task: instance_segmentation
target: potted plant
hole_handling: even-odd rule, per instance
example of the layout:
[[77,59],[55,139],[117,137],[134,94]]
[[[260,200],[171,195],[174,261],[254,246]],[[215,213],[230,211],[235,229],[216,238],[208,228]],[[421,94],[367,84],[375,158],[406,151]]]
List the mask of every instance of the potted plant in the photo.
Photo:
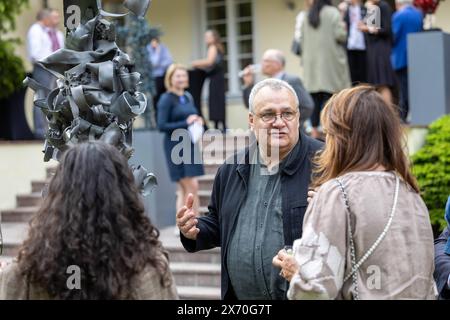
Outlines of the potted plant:
[[0,139],[16,140],[19,139],[32,139],[32,134],[26,123],[24,112],[24,101],[25,89],[23,85],[23,81],[26,75],[22,59],[15,54],[15,47],[21,42],[17,39],[5,38],[6,34],[15,29],[15,18],[28,3],[28,0],[0,0],[0,96]]

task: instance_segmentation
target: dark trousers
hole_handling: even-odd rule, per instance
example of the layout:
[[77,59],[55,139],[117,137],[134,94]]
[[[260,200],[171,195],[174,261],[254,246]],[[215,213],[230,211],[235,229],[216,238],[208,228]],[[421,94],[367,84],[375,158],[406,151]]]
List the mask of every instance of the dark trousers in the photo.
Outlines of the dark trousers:
[[25,88],[21,88],[7,98],[0,100],[0,140],[4,139],[7,140],[33,140],[34,137],[27,123],[24,108],[24,99],[26,90]]
[[408,82],[408,71],[406,67],[395,71],[397,72],[396,73],[399,85],[399,110],[401,119],[406,122],[409,110],[409,100],[408,93],[409,95]]
[[164,80],[165,76],[161,76],[159,77],[155,77],[154,79],[155,85],[155,89],[156,93],[153,98],[154,104],[156,106],[158,102],[161,95],[166,92],[166,89],[164,84]]
[[205,83],[206,77],[206,72],[202,70],[198,69],[193,69],[189,70],[189,88],[187,89],[191,94],[193,98],[196,109],[197,108],[199,115],[203,118],[204,118],[202,113],[201,104],[201,97],[204,81]]
[[359,83],[367,83],[367,74],[366,67],[367,63],[366,52],[365,50],[348,50],[347,53],[352,85],[356,85]]
[[153,97],[153,104],[155,112],[155,117],[157,120],[157,104],[159,100],[161,95],[166,92],[164,81],[165,76],[163,75],[164,76],[155,77],[154,80],[156,94]]
[[314,103],[314,108],[313,112],[311,116],[311,123],[313,127],[318,127],[320,123],[320,114],[323,107],[328,100],[332,95],[332,94],[324,92],[319,92],[315,93],[311,93]]
[[[48,129],[48,121],[45,115],[42,110],[34,106],[33,109],[34,134],[35,138],[40,140],[45,139],[45,135]],[[33,73],[32,78],[46,87],[51,90],[57,87],[56,82],[56,77],[51,74],[51,73],[44,69],[39,65],[34,65]]]

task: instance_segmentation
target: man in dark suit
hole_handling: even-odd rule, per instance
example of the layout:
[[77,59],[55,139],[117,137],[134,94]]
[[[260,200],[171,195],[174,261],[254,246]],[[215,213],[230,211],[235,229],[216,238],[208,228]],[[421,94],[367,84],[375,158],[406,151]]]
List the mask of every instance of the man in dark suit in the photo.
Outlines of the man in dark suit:
[[449,237],[450,231],[450,195],[446,205],[445,216],[448,226],[439,237],[435,241],[435,269],[434,276],[439,294],[439,299],[446,299],[450,300],[450,241]]
[[277,79],[265,79],[254,86],[249,99],[249,125],[256,140],[251,142],[248,148],[229,159],[219,168],[215,178],[207,216],[198,217],[192,208],[193,196],[189,195],[185,206],[178,211],[176,221],[181,232],[180,239],[185,249],[190,252],[220,247],[222,261],[221,283],[222,299],[230,300],[239,299],[248,300],[285,299],[289,283],[280,276],[278,268],[272,266],[272,256],[285,246],[292,245],[293,241],[301,237],[303,219],[307,206],[307,194],[312,172],[312,159],[323,144],[299,132],[300,114],[298,108],[299,103],[294,89],[284,81]]
[[[305,89],[301,80],[298,76],[287,74],[284,69],[286,60],[282,51],[275,49],[267,49],[263,55],[261,64],[262,72],[264,75],[270,78],[276,78],[285,81],[291,85],[297,94],[299,101],[299,107],[301,118],[301,129],[304,123],[311,115],[314,108],[314,102],[310,94]],[[251,66],[247,66],[243,71],[243,75],[242,77],[244,82],[243,97],[246,107],[249,108],[249,99],[250,93],[255,83],[255,76]]]

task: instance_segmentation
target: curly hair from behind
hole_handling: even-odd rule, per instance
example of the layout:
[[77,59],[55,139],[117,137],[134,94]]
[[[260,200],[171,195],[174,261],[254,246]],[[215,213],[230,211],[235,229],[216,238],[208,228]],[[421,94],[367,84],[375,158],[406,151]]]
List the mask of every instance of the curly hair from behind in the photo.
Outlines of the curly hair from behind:
[[[39,210],[30,223],[29,235],[19,252],[18,261],[20,271],[30,284],[37,285],[46,290],[51,297],[57,299],[134,299],[133,279],[151,265],[161,276],[161,285],[165,287],[170,286],[172,281],[168,269],[167,256],[158,239],[160,233],[151,223],[147,216],[131,171],[125,158],[114,147],[101,142],[88,142],[74,146],[66,151],[48,187],[48,194]],[[67,286],[67,267],[77,265],[81,271],[81,290],[70,290]]]

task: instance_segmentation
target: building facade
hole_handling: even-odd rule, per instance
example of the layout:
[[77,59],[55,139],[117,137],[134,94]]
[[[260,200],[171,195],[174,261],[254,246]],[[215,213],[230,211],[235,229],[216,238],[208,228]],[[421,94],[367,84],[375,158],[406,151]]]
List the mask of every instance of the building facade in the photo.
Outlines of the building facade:
[[[153,0],[147,17],[151,25],[160,27],[164,34],[161,39],[170,49],[175,61],[189,66],[192,60],[205,56],[206,48],[203,42],[204,31],[209,28],[217,29],[223,38],[226,48],[227,110],[228,125],[232,128],[246,128],[246,110],[242,103],[241,92],[241,83],[238,75],[239,71],[249,64],[258,62],[265,50],[269,48],[277,48],[285,52],[287,57],[286,70],[290,73],[302,75],[299,58],[290,52],[290,48],[294,33],[295,19],[298,12],[304,8],[305,0]],[[16,33],[24,42],[18,53],[27,61],[25,46],[25,35],[30,25],[34,22],[37,11],[47,2],[48,6],[62,10],[62,0],[31,0],[29,9],[24,12],[18,19],[18,27]],[[434,26],[450,33],[450,1],[442,1],[434,18]],[[103,0],[106,7],[111,10],[115,9],[121,1],[113,0]],[[27,62],[27,68],[31,70],[31,65]]]

